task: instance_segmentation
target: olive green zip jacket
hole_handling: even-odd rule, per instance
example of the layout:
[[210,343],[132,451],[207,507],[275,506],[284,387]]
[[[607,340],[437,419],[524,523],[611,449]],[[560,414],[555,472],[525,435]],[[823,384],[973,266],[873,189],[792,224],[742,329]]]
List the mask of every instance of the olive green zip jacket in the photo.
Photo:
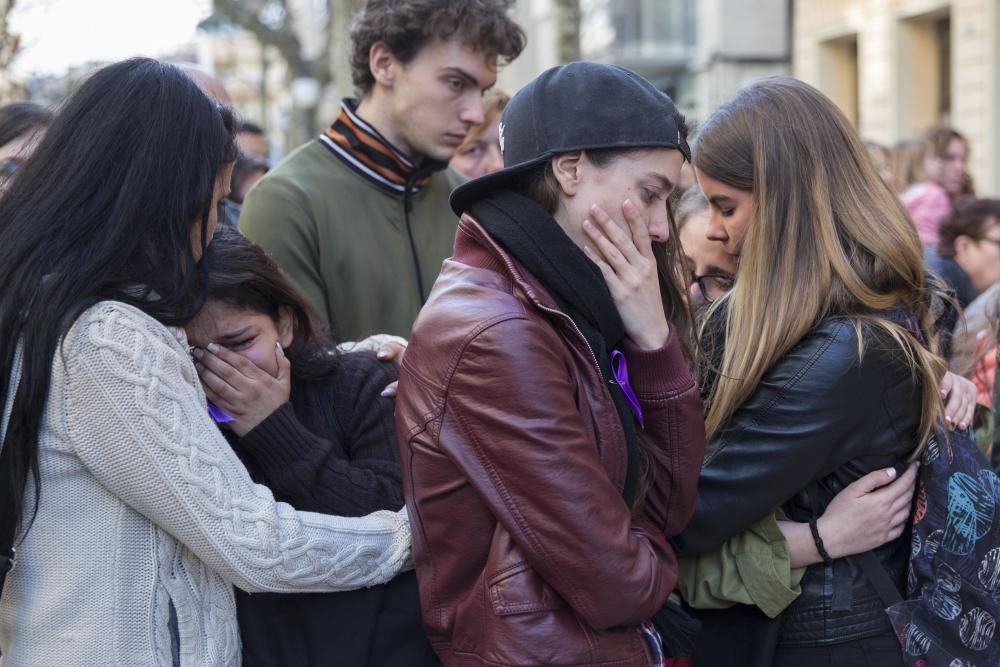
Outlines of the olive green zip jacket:
[[[328,324],[336,337],[342,340],[359,340],[376,332],[408,337],[415,318],[445,259],[451,255],[458,220],[447,204],[450,191],[464,179],[451,168],[434,174],[429,183],[410,197],[413,248],[406,228],[403,195],[391,193],[355,172],[318,141],[311,141],[291,153],[256,184],[245,199],[239,221],[240,231],[267,251],[312,308],[320,324]],[[421,281],[416,277],[415,262],[419,263]],[[426,293],[418,294],[418,281]]]

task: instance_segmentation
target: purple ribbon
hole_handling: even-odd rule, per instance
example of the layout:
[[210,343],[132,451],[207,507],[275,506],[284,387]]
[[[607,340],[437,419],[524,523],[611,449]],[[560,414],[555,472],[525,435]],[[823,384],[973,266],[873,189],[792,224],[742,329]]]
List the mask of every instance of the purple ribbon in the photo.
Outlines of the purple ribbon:
[[611,367],[615,380],[621,388],[633,412],[641,427],[644,429],[644,419],[639,401],[629,382],[628,369],[625,355],[620,351],[616,349],[611,352]]
[[210,402],[207,402],[207,409],[210,416],[218,423],[226,423],[234,421],[236,419],[224,411]]

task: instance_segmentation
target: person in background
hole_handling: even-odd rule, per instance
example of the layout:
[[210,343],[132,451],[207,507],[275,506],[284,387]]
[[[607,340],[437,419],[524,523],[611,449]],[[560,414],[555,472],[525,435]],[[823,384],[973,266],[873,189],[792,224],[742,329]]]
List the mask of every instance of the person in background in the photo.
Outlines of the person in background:
[[735,258],[727,254],[722,243],[708,238],[710,205],[708,201],[696,184],[683,194],[674,211],[682,249],[690,270],[690,282],[685,285],[690,303],[696,308],[720,298],[733,287],[738,266]]
[[450,161],[449,166],[467,178],[476,178],[496,171],[504,167],[500,140],[500,123],[502,111],[511,97],[497,88],[487,92],[483,99],[484,122],[470,129],[469,133]]
[[[270,257],[233,228],[218,229],[202,260],[208,279],[207,301],[197,316],[185,326],[189,343],[196,347],[201,379],[208,399],[235,419],[223,425],[223,433],[256,482],[270,488],[277,499],[303,510],[343,516],[362,516],[378,510],[399,510],[403,503],[392,399],[382,396],[383,388],[398,377],[395,363],[381,363],[374,352],[342,353],[317,329],[302,299],[286,281]],[[416,576],[408,571],[385,584],[357,591],[292,595],[236,592],[244,666],[307,665],[333,661],[345,665],[378,665],[384,667],[420,667],[437,664],[422,627]],[[275,355],[275,344],[282,346],[284,355]],[[212,343],[219,345],[215,354],[207,349]]]
[[877,142],[871,141],[864,141],[869,154],[872,159],[881,178],[895,191],[897,190],[895,173],[893,167],[893,157],[888,147]]
[[279,266],[321,320],[342,338],[356,340],[376,332],[407,336],[445,257],[451,256],[457,220],[446,203],[451,190],[464,179],[446,165],[474,127],[484,122],[482,94],[495,84],[498,67],[516,58],[525,45],[525,34],[508,15],[514,0],[369,0],[350,32],[352,80],[362,97],[343,99],[340,114],[322,136],[297,149],[265,175],[247,195],[239,222],[241,230],[274,257]]
[[228,199],[235,204],[242,204],[249,190],[268,172],[270,168],[266,160],[255,154],[247,154],[241,152],[234,164],[233,170],[231,192]]
[[958,204],[963,198],[976,195],[971,176],[968,171],[968,162],[970,155],[970,146],[968,140],[964,135],[953,128],[945,126],[933,128],[927,132],[925,137],[932,155],[938,160],[940,165],[936,182],[946,191],[953,206]]
[[931,247],[937,246],[939,241],[939,227],[961,198],[972,194],[971,179],[966,169],[968,157],[968,141],[960,134],[951,128],[933,128],[911,142],[901,153],[901,165],[899,171],[903,178],[903,187],[900,198],[917,228],[922,244]]
[[228,107],[232,105],[232,101],[220,77],[215,74],[208,69],[198,64],[197,63],[177,63],[176,66],[193,81],[202,91],[206,95],[220,104]]
[[0,107],[0,188],[4,187],[3,182],[12,176],[25,162],[31,156],[52,120],[52,113],[40,105],[29,102],[17,102]]
[[0,646],[4,665],[190,665],[228,667],[240,664],[241,654],[233,586],[256,592],[311,592],[351,590],[388,582],[408,566],[410,533],[407,515],[383,510],[357,519],[297,511],[254,482],[212,420],[182,325],[198,313],[205,299],[206,276],[200,262],[217,226],[217,206],[228,190],[231,165],[236,155],[233,114],[206,96],[177,67],[147,59],[131,59],[97,70],[73,94],[4,196],[0,212],[0,400],[3,409],[0,477]]
[[266,135],[261,127],[255,123],[245,120],[240,122],[239,128],[237,134],[237,145],[241,155],[254,156],[267,163],[270,155],[270,146]]
[[925,259],[928,269],[941,277],[954,293],[959,306],[964,309],[980,294],[1000,280],[1000,200],[968,198],[960,202],[942,222],[939,229],[939,240],[936,249],[925,248]]

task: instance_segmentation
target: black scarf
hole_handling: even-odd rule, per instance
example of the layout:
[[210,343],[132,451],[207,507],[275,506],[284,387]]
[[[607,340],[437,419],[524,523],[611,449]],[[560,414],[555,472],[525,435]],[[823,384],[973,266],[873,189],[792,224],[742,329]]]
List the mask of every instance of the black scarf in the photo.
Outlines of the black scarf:
[[625,336],[624,325],[599,269],[572,241],[543,207],[531,199],[507,190],[498,190],[470,206],[470,212],[496,242],[539,280],[554,298],[564,314],[570,317],[582,334],[595,356],[603,378],[608,381],[609,390],[625,433],[628,455],[627,473],[623,495],[630,507],[635,502],[640,472],[640,450],[634,416],[624,392],[614,378],[611,366],[610,352],[621,345]]

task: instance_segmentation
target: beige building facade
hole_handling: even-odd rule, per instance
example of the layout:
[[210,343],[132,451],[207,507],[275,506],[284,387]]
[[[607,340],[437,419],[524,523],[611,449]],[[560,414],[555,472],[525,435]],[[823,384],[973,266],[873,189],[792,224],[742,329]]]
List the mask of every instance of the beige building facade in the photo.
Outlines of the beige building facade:
[[1000,195],[1000,18],[1000,0],[795,0],[793,11],[793,74],[821,89],[834,99],[866,138],[890,145],[939,123],[949,124],[967,136],[971,144],[970,168],[979,194]]

